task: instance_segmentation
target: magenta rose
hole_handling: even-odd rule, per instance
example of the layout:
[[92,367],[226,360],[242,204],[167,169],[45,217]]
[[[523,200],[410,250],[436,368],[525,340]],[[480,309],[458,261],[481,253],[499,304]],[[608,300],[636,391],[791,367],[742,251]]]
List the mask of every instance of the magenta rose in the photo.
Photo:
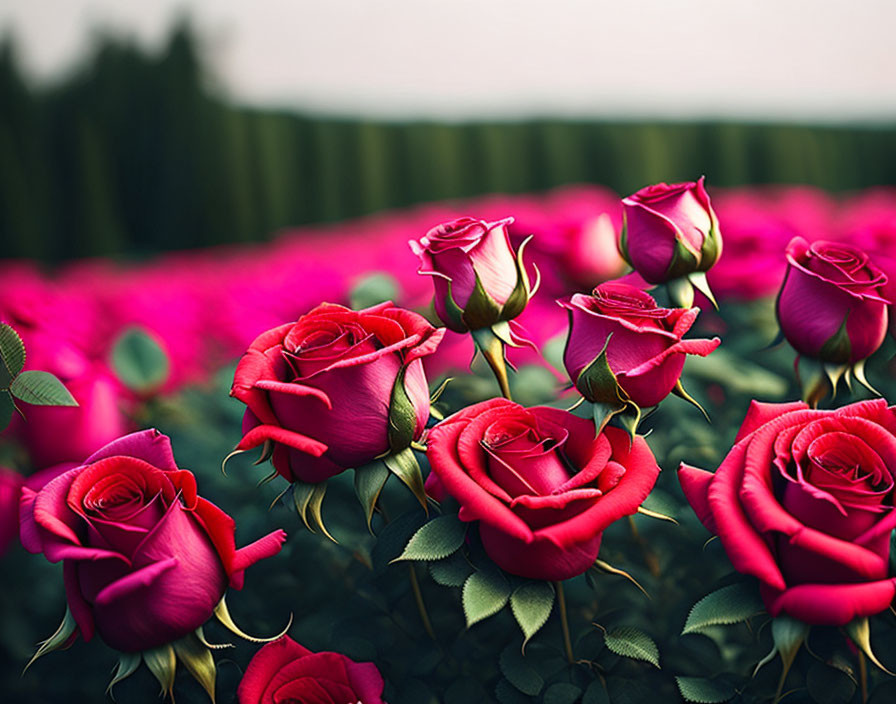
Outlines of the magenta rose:
[[435,289],[435,309],[439,317],[448,328],[457,332],[486,328],[498,322],[512,320],[525,308],[530,292],[525,272],[519,263],[511,245],[507,228],[513,221],[513,217],[491,222],[463,217],[434,227],[418,241],[411,240],[409,244],[413,252],[421,258],[420,274],[432,275]]
[[712,209],[702,176],[698,181],[672,184],[661,183],[645,187],[622,200],[624,219],[623,229],[619,243],[620,253],[636,272],[650,283],[659,284],[697,272],[708,272],[723,251],[717,216]]
[[384,682],[374,663],[357,663],[342,654],[331,652],[313,652],[286,636],[262,647],[251,660],[240,683],[237,694],[239,704],[292,704],[296,702],[313,702],[317,704],[384,704],[382,697]]
[[621,517],[635,513],[654,485],[660,470],[643,437],[630,438],[625,431],[609,427],[596,435],[594,422],[562,410],[545,407],[526,408],[500,397],[465,408],[434,427],[430,432],[427,453],[433,470],[426,486],[437,494],[445,492],[460,502],[459,518],[464,521],[479,521],[479,533],[488,556],[506,572],[533,579],[563,580],[585,572],[597,559],[603,530]]
[[[569,311],[569,335],[564,355],[564,363],[571,380],[590,402],[615,403],[618,398],[617,387],[634,403],[640,407],[656,406],[678,383],[687,354],[708,355],[720,344],[719,338],[682,340],[697,318],[700,309],[660,309],[649,294],[633,286],[619,282],[607,282],[596,287],[591,295],[576,294],[558,303]],[[598,373],[597,365],[591,366],[603,352],[613,378]]]
[[243,450],[271,441],[273,452],[272,460],[277,472],[289,481],[320,482],[349,468],[357,468],[390,451],[402,451],[421,435],[429,418],[429,392],[421,360],[435,351],[445,331],[431,326],[421,315],[385,303],[357,312],[339,305],[324,303],[294,322],[260,334],[238,364],[231,394],[248,406],[243,419],[243,437],[237,448]]
[[852,245],[820,241],[810,244],[801,237],[795,237],[788,245],[786,254],[788,267],[777,301],[777,316],[783,334],[799,354],[838,364],[851,364],[866,358],[878,349],[886,335],[888,323],[887,301],[883,294],[888,280],[886,275],[871,262],[867,254]]
[[736,570],[758,577],[766,608],[774,616],[784,613],[811,624],[839,625],[886,610],[896,594],[896,579],[889,575],[890,536],[896,522],[893,500],[896,465],[896,411],[882,399],[855,403],[833,411],[811,410],[803,403],[776,404],[753,402],[732,449],[714,474],[682,464],[679,476],[685,495],[705,528],[718,535]]
[[32,553],[43,553],[50,562],[62,561],[67,604],[82,637],[88,642],[96,631],[109,646],[124,652],[143,651],[180,639],[209,620],[228,587],[242,588],[244,570],[259,560],[277,554],[286,536],[281,529],[239,550],[235,549],[233,519],[213,504],[198,496],[194,474],[177,468],[168,438],[153,429],[124,436],[90,456],[83,464],[56,477],[37,492],[24,487],[20,504],[22,544]]

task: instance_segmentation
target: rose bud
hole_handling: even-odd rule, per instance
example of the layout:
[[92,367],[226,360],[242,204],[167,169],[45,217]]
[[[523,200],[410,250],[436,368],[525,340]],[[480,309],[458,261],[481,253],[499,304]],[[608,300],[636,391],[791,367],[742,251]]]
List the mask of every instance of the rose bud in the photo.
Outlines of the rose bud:
[[523,243],[518,254],[514,254],[507,229],[513,218],[490,222],[463,217],[432,228],[419,241],[409,240],[410,249],[421,259],[420,274],[432,275],[435,288],[434,307],[441,321],[449,328],[457,332],[486,328],[503,321],[509,321],[521,313],[533,293],[522,260]]
[[244,570],[258,561],[278,553],[286,536],[281,529],[239,550],[234,547],[235,521],[212,503],[198,496],[194,474],[177,467],[168,438],[153,429],[124,436],[94,453],[84,463],[54,478],[38,491],[23,487],[20,508],[22,545],[31,553],[43,553],[50,562],[63,561],[65,591],[73,626],[57,647],[79,634],[88,642],[96,632],[110,647],[128,653],[148,650],[174,642],[192,633],[213,616],[228,587],[242,588]]
[[606,428],[597,435],[594,422],[562,410],[546,407],[525,408],[503,398],[482,402],[459,411],[430,430],[428,452],[436,495],[448,494],[460,502],[459,518],[466,522],[479,521],[479,532],[485,551],[496,564],[509,573],[533,579],[563,580],[585,572],[597,559],[603,530],[619,518],[636,513],[658,478],[659,468],[643,437],[631,438],[619,428]]
[[[788,267],[777,301],[776,310],[781,332],[799,354],[837,365],[859,365],[879,348],[885,338],[888,325],[888,300],[883,296],[888,277],[871,261],[866,253],[851,245],[820,241],[810,244],[799,236],[790,241],[786,251]],[[860,366],[857,378],[863,379]]]
[[735,569],[758,578],[763,600],[771,616],[786,614],[807,623],[837,626],[887,610],[896,595],[896,580],[890,573],[890,538],[896,523],[894,504],[894,472],[896,468],[896,408],[879,399],[855,403],[833,411],[811,410],[805,403],[752,403],[730,452],[714,474],[682,464],[678,474],[685,495],[704,527],[718,536]]
[[720,344],[719,338],[682,340],[697,318],[700,309],[660,309],[649,294],[631,285],[619,282],[607,282],[595,288],[592,295],[576,294],[558,303],[569,311],[569,335],[564,354],[564,364],[571,379],[583,396],[591,402],[611,405],[631,403],[641,408],[655,405],[674,390],[681,394],[680,377],[687,354],[707,356]]
[[238,704],[285,704],[289,702],[314,702],[318,704],[384,704],[382,697],[384,682],[374,663],[357,663],[342,654],[331,652],[312,652],[287,636],[264,646],[255,654],[246,669],[237,691]]
[[705,272],[709,270],[721,255],[722,243],[717,216],[712,209],[702,176],[698,181],[672,184],[660,183],[646,187],[623,199],[623,227],[619,242],[619,250],[623,257],[645,281],[655,284],[669,283],[687,277],[687,281],[674,284],[670,292],[680,299],[682,307],[690,307],[693,300],[692,284],[712,299],[705,281]]
[[263,333],[251,345],[236,369],[231,395],[248,405],[243,420],[243,436],[237,450],[246,450],[268,442],[275,470],[290,482],[319,483],[349,468],[358,468],[385,454],[401,452],[422,435],[429,417],[430,400],[422,359],[434,352],[446,331],[432,327],[422,316],[387,302],[358,312],[325,302],[298,320]]

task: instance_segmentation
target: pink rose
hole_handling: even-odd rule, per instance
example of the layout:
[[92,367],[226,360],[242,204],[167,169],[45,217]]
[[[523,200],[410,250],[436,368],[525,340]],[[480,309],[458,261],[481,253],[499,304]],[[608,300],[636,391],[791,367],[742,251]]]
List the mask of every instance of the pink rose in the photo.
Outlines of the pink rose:
[[878,349],[886,335],[888,323],[887,301],[883,294],[888,280],[886,275],[871,262],[867,254],[852,245],[821,241],[810,244],[800,236],[789,242],[786,253],[788,268],[778,298],[776,309],[781,330],[791,345],[802,355],[840,364],[850,364],[865,359]]
[[82,637],[88,642],[96,631],[109,646],[124,652],[142,651],[177,640],[209,620],[229,585],[241,589],[244,570],[259,560],[277,554],[286,535],[281,529],[239,550],[235,549],[233,519],[213,504],[197,495],[195,476],[176,465],[168,438],[153,429],[124,436],[93,454],[83,464],[55,478],[38,491],[24,487],[21,500],[21,537],[24,547],[32,553],[43,553],[51,563],[62,560],[67,603]]
[[403,450],[422,434],[429,417],[429,393],[421,359],[435,351],[445,331],[432,327],[422,316],[386,303],[356,312],[339,305],[323,303],[297,321],[263,333],[252,344],[237,366],[231,394],[248,406],[243,420],[243,437],[237,449],[249,449],[270,440],[273,444],[272,460],[277,472],[289,481],[320,482],[349,468],[358,468],[390,450]]
[[811,624],[841,625],[886,610],[896,594],[896,579],[889,576],[890,535],[896,523],[893,499],[896,447],[896,411],[882,399],[855,403],[833,411],[810,410],[805,403],[776,404],[753,402],[732,449],[714,474],[682,464],[679,476],[685,495],[705,528],[718,535],[736,570],[758,577],[766,608],[774,616],[784,613]]
[[629,264],[648,282],[657,284],[676,279],[691,273],[708,271],[721,255],[722,245],[717,216],[712,209],[702,176],[698,181],[672,184],[660,183],[646,187],[623,199],[624,224],[619,244],[620,252]]
[[498,322],[512,320],[524,309],[530,294],[527,277],[512,248],[507,229],[513,218],[490,222],[463,217],[434,227],[418,241],[411,240],[409,244],[412,250],[421,260],[420,274],[432,275],[435,288],[435,308],[439,317],[448,328],[458,332],[486,328]]
[[430,431],[427,454],[433,469],[426,486],[437,496],[445,492],[460,502],[459,518],[464,521],[479,521],[479,533],[488,556],[506,572],[533,579],[563,580],[585,572],[597,559],[603,530],[618,518],[635,513],[654,485],[660,470],[644,439],[636,436],[633,442],[624,431],[609,427],[596,435],[594,422],[558,409],[543,407],[526,408],[500,397],[467,407],[438,424]]
[[[564,355],[564,363],[570,378],[584,396],[592,402],[615,403],[618,397],[617,386],[634,403],[640,407],[655,406],[672,391],[679,380],[687,354],[708,355],[720,344],[719,338],[682,340],[695,321],[700,309],[660,309],[649,294],[631,285],[619,282],[607,282],[594,289],[592,295],[577,294],[558,302],[569,311],[569,335]],[[613,378],[586,370],[597,370],[592,365],[603,352]]]
[[240,683],[237,694],[239,704],[290,704],[294,702],[313,702],[317,704],[384,704],[382,697],[384,682],[374,663],[357,663],[342,654],[331,652],[312,652],[287,636],[263,646],[251,660]]

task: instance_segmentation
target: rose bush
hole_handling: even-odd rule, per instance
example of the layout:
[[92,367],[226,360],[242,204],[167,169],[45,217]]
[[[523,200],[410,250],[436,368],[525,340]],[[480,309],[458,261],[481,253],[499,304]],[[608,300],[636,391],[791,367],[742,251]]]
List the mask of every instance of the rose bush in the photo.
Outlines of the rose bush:
[[885,338],[888,324],[888,300],[883,296],[888,278],[862,250],[847,244],[819,241],[810,244],[801,237],[795,237],[788,245],[786,254],[788,267],[778,298],[776,309],[780,327],[787,340],[800,354],[838,364],[851,364],[866,358],[876,351]]
[[523,311],[530,295],[526,276],[513,251],[507,229],[514,219],[507,218],[493,222],[463,217],[442,224],[432,229],[418,241],[408,241],[412,251],[421,258],[421,267],[418,273],[432,276],[435,289],[434,305],[439,318],[449,328],[457,332],[484,328],[501,321],[510,321]]
[[197,495],[195,476],[176,465],[168,438],[153,429],[127,435],[105,446],[80,465],[51,480],[39,491],[24,487],[20,504],[22,545],[33,554],[42,552],[50,562],[62,561],[67,603],[82,638],[89,641],[96,631],[109,646],[128,653],[145,650],[182,638],[209,620],[229,585],[241,589],[245,569],[259,560],[277,554],[286,536],[281,529],[239,550],[235,549],[233,519],[213,504]]
[[721,255],[722,245],[717,216],[713,210],[702,177],[698,181],[671,184],[661,183],[645,187],[622,200],[624,223],[619,243],[620,253],[636,272],[649,282],[659,284],[696,272],[707,272]]
[[277,472],[289,481],[320,482],[349,468],[357,468],[390,450],[402,450],[422,434],[429,417],[429,392],[421,360],[435,351],[445,331],[431,326],[421,315],[384,303],[359,312],[325,302],[295,322],[265,332],[254,341],[236,369],[231,395],[248,405],[243,419],[243,437],[237,449],[249,449],[270,440],[273,452],[272,461]]
[[[719,338],[682,340],[695,321],[700,309],[666,309],[657,307],[654,299],[647,293],[631,285],[619,282],[607,282],[596,287],[591,295],[576,294],[557,302],[569,311],[569,334],[564,354],[564,364],[572,381],[587,399],[593,402],[611,403],[617,400],[617,385],[632,402],[641,407],[654,406],[672,391],[679,380],[687,354],[708,355],[720,344]],[[589,373],[582,375],[603,352],[613,377]]]
[[467,407],[438,424],[430,431],[427,453],[433,470],[426,487],[437,496],[447,493],[460,502],[459,517],[466,522],[479,521],[479,532],[485,549],[491,559],[507,572],[532,579],[562,580],[585,572],[598,556],[603,529],[621,517],[634,514],[655,483],[660,470],[643,437],[632,440],[621,429],[609,428],[595,436],[595,423],[562,410],[545,407],[526,408],[505,399],[493,399]]
[[776,404],[753,402],[730,452],[714,474],[682,464],[678,474],[686,497],[706,529],[718,535],[736,570],[758,577],[767,610],[774,616],[784,613],[811,624],[843,625],[858,617],[869,616],[887,609],[896,594],[896,579],[889,576],[890,535],[896,523],[893,492],[896,467],[896,410],[880,399],[855,403],[833,411],[811,410],[803,403]]
[[357,663],[342,654],[331,652],[312,652],[287,636],[262,647],[251,660],[240,683],[237,695],[239,704],[290,704],[294,702],[313,702],[317,704],[353,704],[358,701],[367,704],[382,704],[383,680],[374,663]]

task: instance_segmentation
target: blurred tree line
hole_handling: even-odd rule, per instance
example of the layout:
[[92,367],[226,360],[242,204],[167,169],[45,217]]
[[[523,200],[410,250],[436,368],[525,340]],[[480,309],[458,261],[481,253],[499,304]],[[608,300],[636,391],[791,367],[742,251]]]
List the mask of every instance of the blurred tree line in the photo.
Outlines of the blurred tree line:
[[603,183],[625,194],[651,181],[692,179],[704,172],[711,184],[806,183],[838,191],[896,182],[896,128],[716,123],[677,123],[540,120],[470,124],[400,123],[339,119],[272,110],[243,108],[232,103],[210,82],[191,29],[185,24],[176,27],[159,53],[146,52],[131,42],[108,36],[99,39],[92,57],[76,72],[50,87],[29,86],[18,65],[14,42],[7,37],[0,48],[0,257],[32,257],[52,262],[80,256],[115,254],[139,255],[160,250],[266,239],[283,226],[334,220],[413,203],[487,193],[536,191],[571,182]]

